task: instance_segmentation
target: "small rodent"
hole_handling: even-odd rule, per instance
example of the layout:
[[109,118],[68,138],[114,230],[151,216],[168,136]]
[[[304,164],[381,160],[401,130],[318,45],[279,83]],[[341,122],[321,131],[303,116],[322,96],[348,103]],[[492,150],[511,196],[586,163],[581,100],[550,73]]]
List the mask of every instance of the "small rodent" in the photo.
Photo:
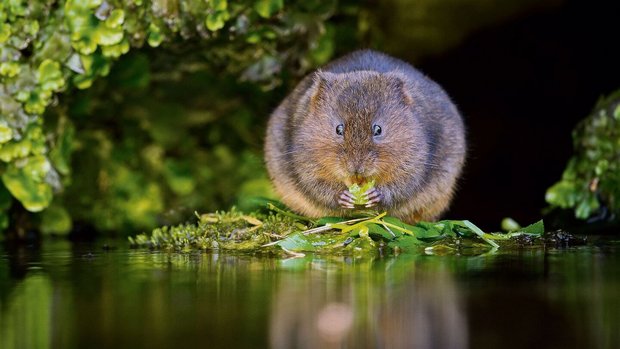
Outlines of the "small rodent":
[[374,188],[365,193],[368,205],[410,223],[434,220],[446,209],[452,198],[457,180],[463,167],[466,150],[465,131],[462,119],[456,107],[441,87],[405,62],[376,51],[360,50],[349,54],[306,76],[272,113],[268,125],[265,146],[266,164],[273,183],[284,204],[295,211],[310,217],[346,216],[351,214],[354,199],[348,189],[351,184],[375,180]]

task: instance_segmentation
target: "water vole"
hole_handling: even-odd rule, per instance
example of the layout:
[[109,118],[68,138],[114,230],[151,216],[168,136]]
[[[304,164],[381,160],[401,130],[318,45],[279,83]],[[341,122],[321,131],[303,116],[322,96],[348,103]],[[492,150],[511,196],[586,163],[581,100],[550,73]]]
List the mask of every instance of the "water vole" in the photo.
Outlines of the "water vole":
[[352,184],[375,180],[375,186],[364,194],[369,206],[409,222],[436,219],[449,205],[464,162],[466,150],[464,125],[457,109],[442,88],[407,63],[370,49],[354,52],[332,62],[304,78],[271,115],[268,125],[265,147],[266,164],[273,183],[283,202],[293,210],[311,217],[350,215],[355,197],[347,189]]

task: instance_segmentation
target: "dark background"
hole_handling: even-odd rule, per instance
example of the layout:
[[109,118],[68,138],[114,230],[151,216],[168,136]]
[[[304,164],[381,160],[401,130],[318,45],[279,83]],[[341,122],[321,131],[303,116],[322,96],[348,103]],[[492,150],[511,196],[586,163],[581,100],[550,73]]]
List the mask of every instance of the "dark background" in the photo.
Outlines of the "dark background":
[[578,121],[588,115],[599,97],[610,93],[620,87],[619,51],[620,17],[616,6],[608,2],[571,1],[555,2],[547,8],[526,10],[500,23],[495,23],[473,31],[458,44],[448,50],[421,58],[413,56],[413,49],[405,44],[393,52],[403,58],[417,61],[417,67],[442,85],[460,108],[468,126],[469,157],[458,194],[446,219],[469,219],[488,229],[498,227],[502,218],[509,216],[524,224],[540,219],[542,209],[547,206],[544,199],[546,189],[559,179],[572,151],[571,131]]

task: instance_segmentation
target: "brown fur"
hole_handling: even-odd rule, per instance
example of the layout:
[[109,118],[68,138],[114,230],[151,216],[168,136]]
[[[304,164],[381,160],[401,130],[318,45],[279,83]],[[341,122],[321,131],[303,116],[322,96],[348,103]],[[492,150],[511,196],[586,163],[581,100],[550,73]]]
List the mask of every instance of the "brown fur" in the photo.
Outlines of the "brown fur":
[[[267,167],[276,189],[285,204],[297,212],[313,217],[350,214],[351,210],[340,207],[337,199],[356,179],[375,180],[375,188],[383,195],[376,208],[412,223],[421,220],[435,220],[448,207],[463,165],[466,151],[464,126],[456,108],[442,89],[435,83],[406,63],[378,52],[366,50],[352,53],[307,76],[271,115],[266,136],[265,153]],[[372,128],[374,124],[381,125],[382,136],[373,137]],[[344,136],[338,136],[335,131],[338,124],[344,124]]]

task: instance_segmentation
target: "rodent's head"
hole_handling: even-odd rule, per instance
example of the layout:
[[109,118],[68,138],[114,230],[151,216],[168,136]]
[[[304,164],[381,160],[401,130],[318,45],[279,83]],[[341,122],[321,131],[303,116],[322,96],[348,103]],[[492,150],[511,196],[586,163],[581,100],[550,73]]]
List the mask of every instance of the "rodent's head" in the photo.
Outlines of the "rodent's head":
[[[295,141],[304,152],[298,155],[308,166],[300,170],[312,173],[315,177],[328,182],[341,182],[348,186],[355,182],[360,183],[373,179],[379,184],[402,179],[407,175],[415,175],[416,167],[416,150],[422,150],[425,143],[412,107],[415,102],[406,85],[406,78],[398,73],[382,73],[363,71],[340,74],[319,71],[314,74],[312,84],[304,96],[306,103],[301,103],[297,115],[305,115],[296,127],[297,131]],[[419,157],[422,162],[423,157],[420,153]]]

